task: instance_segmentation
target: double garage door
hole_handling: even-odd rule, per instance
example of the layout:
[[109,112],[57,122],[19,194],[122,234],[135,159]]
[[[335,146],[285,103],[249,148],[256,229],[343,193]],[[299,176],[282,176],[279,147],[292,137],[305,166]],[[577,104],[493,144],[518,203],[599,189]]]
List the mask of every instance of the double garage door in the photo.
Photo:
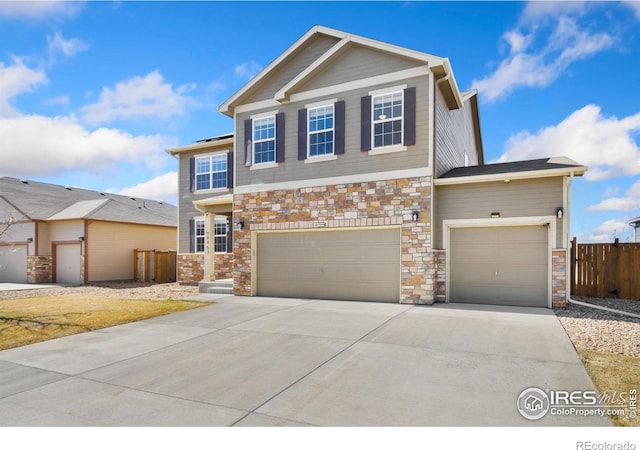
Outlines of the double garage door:
[[549,277],[549,265],[548,228],[541,225],[534,226],[520,226],[473,228],[452,228],[450,236],[449,274],[449,298],[451,302],[475,303],[524,306],[548,307]]
[[372,230],[281,232],[257,234],[257,295],[269,296],[390,302],[399,302],[400,292],[400,229],[390,229]]

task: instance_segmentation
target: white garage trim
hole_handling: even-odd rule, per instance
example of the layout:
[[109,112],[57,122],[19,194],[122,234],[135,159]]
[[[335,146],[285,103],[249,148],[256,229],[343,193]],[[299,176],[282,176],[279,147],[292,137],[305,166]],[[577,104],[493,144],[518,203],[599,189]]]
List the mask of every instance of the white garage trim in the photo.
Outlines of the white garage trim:
[[350,227],[326,228],[303,228],[291,229],[269,230],[251,231],[251,296],[257,295],[258,283],[258,240],[259,235],[269,234],[296,233],[310,233],[353,232],[391,230],[396,230],[399,236],[400,248],[400,257],[398,267],[398,275],[400,282],[398,288],[398,297],[401,302],[402,296],[402,226],[395,225],[390,226]]
[[451,228],[473,228],[530,226],[549,224],[547,237],[548,245],[547,253],[548,257],[547,292],[547,307],[552,308],[552,251],[556,237],[556,216],[536,216],[533,217],[493,218],[469,219],[456,219],[443,221],[443,246],[446,251],[445,274],[446,272],[446,303],[450,302],[450,268]]

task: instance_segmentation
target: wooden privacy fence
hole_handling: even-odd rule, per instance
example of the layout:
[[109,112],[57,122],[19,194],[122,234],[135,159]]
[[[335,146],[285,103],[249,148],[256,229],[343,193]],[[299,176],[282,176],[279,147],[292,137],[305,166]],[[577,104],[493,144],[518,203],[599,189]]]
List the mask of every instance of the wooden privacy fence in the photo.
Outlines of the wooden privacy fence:
[[176,261],[177,251],[140,250],[135,248],[133,259],[134,277],[134,281],[162,283],[176,282]]
[[578,244],[575,237],[572,242],[571,253],[571,266],[572,270],[571,283],[571,292],[575,295],[605,298],[610,297],[629,299],[640,299],[640,243],[619,243],[617,238],[613,244]]

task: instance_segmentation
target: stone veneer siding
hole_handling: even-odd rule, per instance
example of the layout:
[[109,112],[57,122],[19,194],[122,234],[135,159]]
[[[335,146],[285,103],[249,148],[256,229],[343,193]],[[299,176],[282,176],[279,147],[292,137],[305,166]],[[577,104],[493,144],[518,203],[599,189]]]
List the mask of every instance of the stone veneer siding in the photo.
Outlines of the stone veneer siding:
[[177,254],[177,281],[180,283],[197,283],[203,280],[204,276],[204,254],[199,254],[190,253],[186,254]]
[[233,278],[233,253],[215,253],[215,266],[214,271],[216,280],[225,279],[229,279]]
[[436,267],[436,301],[441,302],[446,302],[446,250],[440,249],[435,249],[433,250]]
[[561,249],[555,250],[552,251],[552,307],[566,307],[567,279],[567,249]]
[[53,267],[52,256],[27,256],[27,283],[49,283],[53,282],[53,275],[52,271]]
[[[192,284],[201,282],[204,278],[204,253],[198,253],[196,254],[177,254],[177,281],[181,283],[187,283]],[[233,278],[233,253],[215,253],[215,264],[214,271],[216,280],[221,279],[229,279]]]
[[[435,272],[430,237],[430,220],[431,180],[429,176],[416,178],[332,185],[254,193],[234,194],[234,221],[244,221],[244,229],[234,231],[234,295],[251,295],[252,245],[252,232],[268,230],[316,229],[316,222],[323,222],[326,228],[342,229],[396,225],[401,228],[401,303],[431,304],[434,300]],[[412,211],[419,211],[419,220],[413,222]]]

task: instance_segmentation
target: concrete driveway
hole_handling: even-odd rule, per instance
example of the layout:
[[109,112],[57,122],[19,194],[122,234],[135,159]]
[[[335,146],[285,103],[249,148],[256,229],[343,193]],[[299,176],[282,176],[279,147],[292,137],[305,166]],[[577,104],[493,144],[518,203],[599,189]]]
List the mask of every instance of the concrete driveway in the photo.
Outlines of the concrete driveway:
[[0,426],[232,426],[309,425],[344,426],[522,425],[575,426],[610,425],[608,418],[548,415],[534,422],[523,418],[515,407],[519,394],[526,388],[585,390],[594,388],[560,323],[548,309],[459,305],[420,306],[270,298],[226,297],[207,307],[0,352]]

